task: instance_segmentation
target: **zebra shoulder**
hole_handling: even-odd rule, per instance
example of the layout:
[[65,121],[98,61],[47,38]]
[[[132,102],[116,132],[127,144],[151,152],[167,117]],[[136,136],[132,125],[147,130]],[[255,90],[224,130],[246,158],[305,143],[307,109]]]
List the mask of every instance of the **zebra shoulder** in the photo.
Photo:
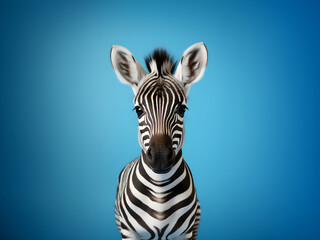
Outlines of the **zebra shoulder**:
[[119,175],[118,183],[118,187],[117,192],[118,193],[123,191],[123,189],[128,181],[127,181],[129,174],[131,170],[136,164],[138,161],[140,157],[137,158],[127,164],[122,170]]

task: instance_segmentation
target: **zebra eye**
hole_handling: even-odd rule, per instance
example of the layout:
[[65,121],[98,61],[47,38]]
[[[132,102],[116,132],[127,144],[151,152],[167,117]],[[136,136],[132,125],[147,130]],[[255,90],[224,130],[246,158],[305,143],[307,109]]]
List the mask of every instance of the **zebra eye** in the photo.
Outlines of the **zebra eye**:
[[137,106],[132,110],[136,110],[136,111],[138,118],[140,118],[144,112],[143,111],[141,107]]
[[177,113],[181,116],[183,117],[186,110],[187,109],[189,109],[184,105],[180,105],[177,110]]

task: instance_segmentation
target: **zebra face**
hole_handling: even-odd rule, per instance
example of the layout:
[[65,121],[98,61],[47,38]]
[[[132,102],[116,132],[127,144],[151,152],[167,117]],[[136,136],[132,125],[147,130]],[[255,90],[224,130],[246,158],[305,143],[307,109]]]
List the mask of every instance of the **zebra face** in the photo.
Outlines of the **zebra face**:
[[187,96],[191,85],[199,80],[203,75],[207,62],[207,52],[203,43],[197,43],[188,48],[184,53],[178,66],[174,74],[175,63],[165,50],[155,50],[152,55],[146,58],[146,64],[150,73],[148,75],[145,71],[128,50],[119,46],[113,46],[111,53],[111,61],[119,80],[131,86],[135,94],[134,101],[136,111],[139,123],[139,140],[142,150],[142,157],[145,162],[153,171],[161,173],[169,171],[181,155],[181,150],[184,140],[184,114],[187,107]]
[[173,76],[167,75],[166,77],[162,77],[155,75],[151,75],[140,88],[134,99],[135,107],[139,123],[139,142],[143,150],[144,158],[152,169],[158,171],[158,172],[168,170],[178,160],[176,157],[181,149],[184,139],[184,113],[187,108],[186,104],[187,100],[184,90],[181,85],[177,82]]

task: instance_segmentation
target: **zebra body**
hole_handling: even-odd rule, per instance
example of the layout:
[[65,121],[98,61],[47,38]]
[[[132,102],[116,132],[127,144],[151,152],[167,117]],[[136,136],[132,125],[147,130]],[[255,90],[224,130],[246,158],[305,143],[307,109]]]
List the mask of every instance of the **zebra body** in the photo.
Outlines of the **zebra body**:
[[117,192],[115,208],[116,222],[123,239],[196,239],[200,217],[200,207],[190,170],[183,158],[181,149],[184,141],[184,112],[187,108],[187,96],[190,86],[202,77],[207,61],[207,52],[203,43],[197,43],[186,50],[174,74],[175,64],[165,51],[156,50],[146,61],[150,73],[148,75],[127,49],[119,46],[113,46],[111,53],[111,61],[116,73],[121,81],[131,86],[135,94],[134,101],[139,123],[139,140],[142,150],[141,156],[129,163],[120,173]]
[[[126,166],[120,175],[116,203],[116,219],[118,227],[123,236],[133,239],[194,239],[196,236],[197,228],[200,218],[200,208],[193,182],[191,173],[186,163],[181,157],[177,164],[166,174],[154,174],[143,162],[140,158],[136,159]],[[120,207],[121,205],[128,206],[139,214],[139,218],[135,218],[130,212]],[[136,207],[136,205],[142,207],[143,211]],[[137,222],[136,227],[132,226],[135,221]],[[173,176],[176,172],[177,176]]]

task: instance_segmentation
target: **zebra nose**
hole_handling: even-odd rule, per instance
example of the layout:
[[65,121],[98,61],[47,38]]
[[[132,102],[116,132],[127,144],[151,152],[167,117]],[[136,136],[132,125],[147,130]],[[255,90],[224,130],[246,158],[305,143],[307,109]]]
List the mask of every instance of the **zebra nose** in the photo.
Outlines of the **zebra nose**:
[[160,149],[150,148],[148,149],[147,154],[148,158],[151,159],[158,160],[160,161],[166,158],[167,159],[171,159],[173,155],[173,149],[171,148],[163,149],[162,150],[160,146]]
[[172,146],[172,141],[170,137],[166,135],[156,135],[151,138],[150,143],[148,150],[146,154],[147,156],[147,160],[152,169],[156,172],[164,172],[168,171],[172,167],[174,158],[174,152]]

